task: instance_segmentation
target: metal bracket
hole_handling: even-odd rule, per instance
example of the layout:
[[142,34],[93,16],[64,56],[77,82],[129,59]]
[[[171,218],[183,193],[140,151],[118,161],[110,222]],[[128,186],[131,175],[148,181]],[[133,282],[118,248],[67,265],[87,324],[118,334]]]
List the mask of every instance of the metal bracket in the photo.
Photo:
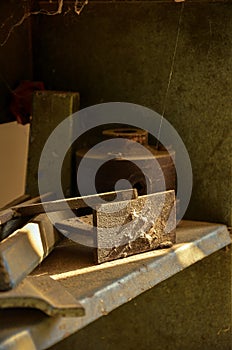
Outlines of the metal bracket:
[[57,281],[54,280],[47,275],[41,276],[30,276],[25,279],[13,290],[6,292],[0,294],[0,308],[35,308],[40,310],[50,316],[75,317],[84,316],[84,309],[80,303]]

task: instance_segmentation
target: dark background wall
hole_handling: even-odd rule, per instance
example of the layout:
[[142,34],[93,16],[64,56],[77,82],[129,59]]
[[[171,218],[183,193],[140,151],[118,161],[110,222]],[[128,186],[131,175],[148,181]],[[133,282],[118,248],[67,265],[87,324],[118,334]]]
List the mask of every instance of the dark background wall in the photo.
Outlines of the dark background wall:
[[[34,79],[45,81],[46,89],[80,91],[81,107],[103,102],[117,101],[137,103],[153,109],[159,113],[165,112],[165,116],[177,130],[185,143],[191,158],[194,177],[193,194],[187,217],[231,224],[231,156],[232,86],[232,1],[187,1],[181,5],[172,0],[158,1],[98,1],[90,1],[79,16],[70,11],[67,15],[51,16],[38,16],[33,18]],[[169,89],[167,89],[171,70],[172,77]],[[46,3],[41,1],[41,7]]]
[[21,25],[14,27],[23,17],[28,10],[28,1],[21,1],[13,0],[7,1],[0,1],[0,123],[11,121],[15,119],[9,114],[9,106],[11,98],[11,92],[17,87],[21,80],[32,80],[32,58],[31,41],[30,20],[23,21]]
[[[91,0],[79,16],[72,11],[64,13],[74,3],[64,0],[64,10],[62,14],[53,16],[35,15],[15,26],[8,40],[4,43],[12,27],[19,22],[32,3],[35,11],[45,8],[56,11],[57,2],[23,0],[19,2],[14,0],[0,2],[0,122],[10,121],[9,106],[11,90],[15,88],[22,79],[43,80],[47,89],[79,91],[81,98],[81,108],[101,102],[117,101],[137,103],[151,108],[165,116],[177,130],[185,143],[191,158],[194,178],[193,196],[187,214],[188,218],[221,222],[231,225],[231,141],[232,103],[232,0],[188,0],[183,3],[176,3],[172,0],[128,1],[110,1]],[[32,20],[33,31],[29,28]],[[31,47],[33,41],[33,58]]]

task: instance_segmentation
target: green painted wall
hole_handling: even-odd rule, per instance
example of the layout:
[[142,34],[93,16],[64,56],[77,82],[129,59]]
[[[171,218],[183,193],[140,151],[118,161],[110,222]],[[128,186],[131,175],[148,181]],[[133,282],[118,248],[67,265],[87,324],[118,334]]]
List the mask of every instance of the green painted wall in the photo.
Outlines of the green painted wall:
[[201,4],[190,4],[186,6],[184,13],[176,59],[174,74],[169,94],[166,115],[182,136],[189,152],[192,163],[194,178],[194,183],[192,200],[189,210],[189,216],[199,219],[213,220],[231,225],[232,219],[231,205],[232,191],[232,175],[231,171],[232,161],[231,155],[232,151],[232,71],[232,2],[225,4],[221,3]]
[[[81,108],[102,102],[119,101],[137,103],[151,108],[160,113],[165,109],[165,116],[175,127],[183,139],[189,152],[193,168],[194,180],[193,197],[186,217],[231,224],[231,133],[232,111],[232,1],[188,1],[183,4],[168,1],[90,1],[79,17],[71,12],[63,16],[38,16],[34,18],[33,42],[34,46],[34,78],[44,81],[47,89],[79,91],[81,98]],[[172,65],[173,67],[171,83],[167,93],[168,82]],[[175,60],[173,63],[178,27],[179,31]]]

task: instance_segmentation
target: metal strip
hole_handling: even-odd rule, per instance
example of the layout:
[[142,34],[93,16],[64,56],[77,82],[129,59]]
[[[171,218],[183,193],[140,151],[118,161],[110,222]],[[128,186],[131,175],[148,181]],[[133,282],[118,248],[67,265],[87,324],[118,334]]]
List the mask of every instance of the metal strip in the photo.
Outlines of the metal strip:
[[50,316],[75,317],[84,316],[84,308],[61,284],[48,276],[47,275],[36,277],[30,276],[20,283],[20,285],[13,290],[8,292],[0,293],[0,308],[33,308],[38,309]]
[[68,205],[70,209],[76,209],[88,207],[85,201],[91,201],[92,206],[98,205],[99,201],[99,197],[104,200],[108,200],[109,201],[114,199],[117,194],[118,200],[122,200],[136,198],[138,192],[134,189],[129,189],[127,190],[115,191],[86,196],[78,197],[63,199],[41,203],[29,205],[21,205],[10,208],[14,211],[15,215],[21,215],[26,216],[37,215],[41,213],[47,212],[51,212],[62,211],[66,210]]

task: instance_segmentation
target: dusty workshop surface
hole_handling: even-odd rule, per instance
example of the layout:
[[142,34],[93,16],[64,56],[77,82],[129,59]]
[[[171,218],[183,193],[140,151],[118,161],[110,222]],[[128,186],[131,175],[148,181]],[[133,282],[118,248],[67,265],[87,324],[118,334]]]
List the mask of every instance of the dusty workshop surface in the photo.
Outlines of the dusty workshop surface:
[[10,341],[16,333],[20,342],[29,342],[34,343],[36,349],[44,349],[52,345],[120,306],[142,293],[207,256],[230,244],[230,238],[226,226],[206,223],[185,221],[177,228],[177,244],[168,249],[153,251],[98,265],[93,265],[92,256],[87,251],[81,250],[72,243],[66,243],[59,246],[34,272],[35,276],[48,275],[62,285],[72,296],[78,300],[85,310],[85,316],[79,317],[49,317],[36,310],[4,310],[0,311],[1,334],[0,349],[9,349]]

